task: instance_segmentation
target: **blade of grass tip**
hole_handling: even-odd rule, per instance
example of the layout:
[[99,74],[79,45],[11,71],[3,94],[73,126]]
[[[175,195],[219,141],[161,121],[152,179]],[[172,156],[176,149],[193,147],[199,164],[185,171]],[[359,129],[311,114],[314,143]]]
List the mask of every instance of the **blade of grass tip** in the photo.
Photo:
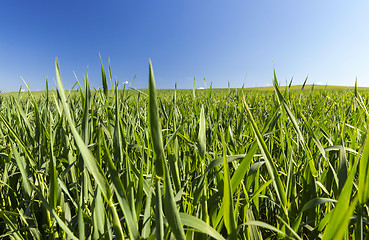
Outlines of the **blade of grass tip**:
[[151,60],[149,62],[149,112],[150,126],[151,136],[154,148],[155,158],[155,165],[156,175],[161,178],[164,176],[164,153],[160,121],[159,117],[157,104],[156,99],[156,95],[155,82],[153,70]]
[[223,163],[224,181],[223,198],[224,206],[223,211],[224,209],[224,217],[223,215],[225,225],[228,233],[231,237],[232,239],[236,239],[236,237],[237,237],[235,233],[237,229],[234,212],[233,201],[232,195],[233,197],[231,186],[227,160],[226,153],[226,149],[224,137],[222,134],[223,155]]
[[[251,122],[251,126],[255,134],[256,139],[263,156],[264,156],[268,172],[273,181],[273,184],[277,194],[277,196],[283,207],[286,212],[287,202],[287,200],[285,190],[277,171],[276,166],[275,166],[271,155],[261,135],[253,118],[249,108],[244,97],[243,96],[243,101],[249,121]],[[288,216],[289,215],[285,212],[286,216]]]
[[198,144],[200,156],[203,160],[205,158],[206,146],[206,126],[205,119],[204,108],[202,105],[200,113],[199,126],[198,140]]
[[65,96],[64,88],[62,82],[59,68],[57,58],[55,62],[56,72],[56,76],[58,84],[61,99],[65,115],[69,124],[70,128],[83,159],[85,164],[87,168],[94,177],[94,179],[100,189],[102,194],[110,209],[112,213],[114,231],[117,239],[123,239],[123,233],[119,218],[117,214],[115,206],[112,200],[113,195],[111,191],[110,186],[101,168],[98,164],[97,161],[89,150],[79,134],[75,126],[71,117],[70,111],[67,100]]
[[114,89],[113,81],[111,68],[110,59],[109,57],[108,61],[108,65],[109,75],[111,86],[112,89]]
[[195,95],[196,92],[195,85],[195,78],[194,76],[193,83],[193,99],[194,101],[196,97],[196,93]]
[[299,102],[299,106],[301,103],[301,99],[303,90],[308,79],[308,77],[306,77],[304,82],[300,91]]
[[[175,204],[173,191],[169,172],[166,164],[164,160],[164,152],[160,122],[158,114],[158,108],[156,102],[156,98],[155,81],[151,61],[149,63],[149,68],[150,72],[149,77],[149,104],[150,124],[151,134],[153,142],[156,157],[155,161],[156,173],[159,178],[165,177],[164,182],[164,207],[165,215],[167,219],[173,233],[177,239],[185,239],[185,236],[183,227],[179,217],[178,211]],[[161,188],[157,186],[157,192]],[[158,178],[158,186],[160,180]],[[158,198],[161,198],[160,194]]]
[[108,88],[106,76],[102,61],[101,56],[99,53],[100,58],[101,66],[101,67],[102,78],[103,90],[106,97],[108,96]]
[[293,78],[294,77],[292,77],[289,84],[288,88],[290,91],[291,85],[292,87]]

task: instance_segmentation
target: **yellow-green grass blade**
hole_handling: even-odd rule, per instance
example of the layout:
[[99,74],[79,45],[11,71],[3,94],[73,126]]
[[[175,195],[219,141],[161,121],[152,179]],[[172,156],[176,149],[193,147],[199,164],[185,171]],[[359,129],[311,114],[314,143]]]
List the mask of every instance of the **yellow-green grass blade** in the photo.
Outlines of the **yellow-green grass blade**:
[[[267,223],[259,221],[247,221],[247,222],[239,226],[239,229],[242,225],[253,226],[257,226],[266,229],[270,230],[279,234],[287,239],[289,238],[292,239],[294,238],[287,236],[286,233],[275,227]],[[274,236],[275,239],[278,236]]]
[[229,169],[228,168],[228,163],[226,155],[226,149],[224,137],[222,138],[223,152],[223,168],[224,176],[223,181],[224,179],[223,196],[223,206],[224,204],[223,213],[224,223],[226,227],[228,234],[234,239],[236,238],[235,234],[236,232],[237,226],[235,218],[234,209],[233,196],[231,186]]
[[[51,158],[49,163],[50,169],[50,186],[49,191],[50,197],[49,199],[51,207],[55,209],[57,205],[58,195],[58,189],[57,172],[56,167],[57,169],[56,163],[56,159],[54,155],[54,136],[51,123],[50,124],[49,132],[50,136],[50,150]],[[49,119],[52,120],[52,116],[50,112],[50,116]]]
[[18,167],[21,173],[22,179],[22,184],[24,187],[25,192],[27,197],[30,198],[32,193],[32,186],[29,180],[28,176],[26,163],[28,163],[23,159],[25,158],[21,156],[18,151],[14,144],[11,144],[14,157],[16,161]]
[[368,131],[367,131],[365,143],[363,147],[362,155],[361,156],[359,165],[358,186],[358,195],[360,204],[363,204],[368,201],[369,197],[369,146],[369,136]]
[[156,179],[155,190],[155,197],[156,195],[155,202],[155,224],[156,228],[155,231],[156,239],[164,239],[164,226],[163,209],[162,196],[161,192],[160,179]]
[[[150,125],[151,135],[153,142],[156,157],[155,162],[156,175],[160,177],[164,177],[164,212],[173,233],[177,239],[185,239],[184,229],[183,228],[176,205],[174,201],[174,196],[169,172],[166,164],[164,158],[165,158],[164,153],[160,123],[158,112],[158,108],[156,102],[156,96],[155,81],[151,62],[150,60],[149,69],[150,70],[149,77],[149,105]],[[157,190],[160,190],[160,186],[157,186]],[[157,185],[159,185],[159,179]]]
[[205,119],[204,108],[202,105],[200,113],[199,125],[198,140],[197,138],[198,143],[199,153],[201,158],[204,159],[206,150],[206,126]]
[[[294,231],[295,230],[291,228],[288,223],[285,222],[281,217],[277,215],[276,217],[278,218],[289,231],[289,233],[292,233],[296,239],[301,240],[303,239]],[[288,234],[288,237],[291,237],[291,234]]]
[[198,231],[208,235],[215,239],[220,240],[225,240],[224,237],[209,225],[205,222],[200,219],[188,214],[184,213],[179,213],[179,215],[183,224],[187,226],[195,229],[198,230]]
[[105,228],[106,216],[105,209],[103,199],[101,195],[101,191],[98,187],[95,191],[95,195],[94,193],[95,198],[92,204],[92,209],[93,231],[92,235],[94,239],[99,239],[108,230]]
[[266,182],[261,186],[254,192],[252,197],[251,197],[249,201],[251,202],[254,198],[259,197],[259,194],[267,188],[265,187],[268,187],[272,182],[272,180],[270,180]]
[[151,220],[151,206],[152,192],[152,188],[151,186],[149,192],[146,196],[146,203],[144,211],[143,221],[143,225],[141,235],[144,239],[148,238],[150,234]]
[[174,201],[174,196],[170,177],[168,169],[165,169],[164,196],[164,210],[166,218],[171,229],[176,239],[183,240],[185,239],[185,236],[184,231],[180,217],[176,205]]
[[193,83],[193,92],[192,90],[193,97],[194,102],[196,98],[196,94],[195,83],[195,78],[194,76]]

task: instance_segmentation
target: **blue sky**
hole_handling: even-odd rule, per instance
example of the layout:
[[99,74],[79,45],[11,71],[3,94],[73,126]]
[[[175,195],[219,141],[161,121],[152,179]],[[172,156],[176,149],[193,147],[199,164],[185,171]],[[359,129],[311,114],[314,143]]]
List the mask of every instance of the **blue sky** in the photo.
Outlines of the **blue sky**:
[[101,78],[99,52],[106,67],[110,58],[113,76],[121,83],[130,81],[136,76],[132,86],[138,88],[148,88],[148,60],[152,59],[157,88],[173,88],[176,81],[179,88],[192,88],[193,78],[196,77],[196,87],[204,87],[204,77],[208,87],[212,81],[214,87],[226,87],[229,81],[232,87],[240,87],[244,84],[248,87],[272,85],[273,64],[279,80],[283,85],[293,77],[295,84],[301,84],[308,75],[308,83],[336,85],[354,85],[357,76],[359,86],[369,86],[369,1],[291,1],[276,0],[254,1],[241,0],[223,1],[218,0],[184,1],[163,0],[149,1],[70,1],[13,1],[0,2],[0,91],[18,91],[23,83],[20,76],[29,84],[31,90],[45,90],[45,80],[48,76],[50,88],[55,88],[55,57],[58,58],[63,81],[66,88],[71,88],[76,81],[73,70],[81,82],[89,64],[89,79],[91,84],[97,88],[101,86]]

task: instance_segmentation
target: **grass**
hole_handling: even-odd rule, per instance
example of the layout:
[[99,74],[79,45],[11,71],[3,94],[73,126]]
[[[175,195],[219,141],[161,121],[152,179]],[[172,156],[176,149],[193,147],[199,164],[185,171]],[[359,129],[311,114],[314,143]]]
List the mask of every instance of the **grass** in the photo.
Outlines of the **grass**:
[[156,90],[154,73],[151,62],[149,68],[149,90],[119,89],[112,78],[110,66],[106,72],[101,62],[103,90],[92,91],[87,78],[77,84],[76,91],[64,91],[60,70],[56,61],[57,91],[0,94],[0,222],[0,239],[220,239],[364,239],[369,233],[368,221],[369,143],[367,139],[369,95],[367,89],[342,87],[304,86],[280,87],[276,76],[273,87],[252,89]]

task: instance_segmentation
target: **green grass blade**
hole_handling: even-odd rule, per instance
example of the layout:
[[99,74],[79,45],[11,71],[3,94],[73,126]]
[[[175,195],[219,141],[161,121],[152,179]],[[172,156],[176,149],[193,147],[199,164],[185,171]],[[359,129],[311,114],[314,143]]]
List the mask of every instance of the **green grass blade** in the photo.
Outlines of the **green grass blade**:
[[356,160],[352,167],[348,176],[345,184],[341,192],[336,205],[330,218],[335,220],[333,221],[329,221],[324,232],[322,240],[328,239],[332,239],[336,238],[338,233],[343,234],[342,230],[346,232],[351,217],[356,205],[358,199],[358,195],[351,201],[351,195],[353,184],[354,178],[358,164],[359,158],[358,156]]
[[176,239],[183,240],[185,239],[185,236],[184,231],[180,217],[176,205],[174,201],[174,196],[171,182],[169,172],[166,168],[165,175],[164,190],[164,210],[166,218],[171,229]]
[[105,72],[102,61],[101,56],[100,54],[101,71],[102,77],[103,90],[106,97],[108,96],[108,90],[109,92],[108,87],[107,80]]
[[156,229],[155,231],[156,235],[156,239],[164,239],[164,223],[163,214],[162,197],[161,190],[160,181],[161,180],[157,179],[155,187],[156,202],[155,203],[155,223]]
[[200,219],[188,214],[184,213],[179,213],[179,215],[183,224],[188,226],[189,227],[196,229],[201,232],[210,236],[215,239],[220,240],[225,240],[223,236],[205,222]]
[[206,150],[206,127],[204,110],[203,105],[200,112],[199,126],[198,139],[198,143],[199,153],[201,158],[204,159]]
[[369,146],[369,135],[367,131],[366,137],[365,144],[364,143],[362,154],[360,160],[359,166],[358,187],[358,194],[360,203],[363,204],[368,201],[369,197]]
[[151,136],[154,148],[155,156],[155,163],[156,175],[161,178],[164,177],[164,170],[165,172],[164,163],[164,153],[162,137],[160,122],[157,105],[156,98],[155,80],[152,65],[150,60],[149,65],[149,110],[150,128]]
[[18,167],[21,173],[22,178],[22,182],[23,186],[28,198],[30,198],[32,193],[32,187],[28,177],[26,162],[25,160],[24,162],[24,157],[21,157],[21,156],[16,148],[14,144],[11,144],[14,157],[16,161]]
[[227,229],[228,234],[234,238],[236,237],[235,234],[237,228],[235,219],[233,197],[231,186],[229,169],[228,168],[228,164],[226,154],[226,149],[224,137],[222,138],[223,152],[223,167],[224,177],[223,198],[223,203],[224,207],[223,210],[224,223]]

